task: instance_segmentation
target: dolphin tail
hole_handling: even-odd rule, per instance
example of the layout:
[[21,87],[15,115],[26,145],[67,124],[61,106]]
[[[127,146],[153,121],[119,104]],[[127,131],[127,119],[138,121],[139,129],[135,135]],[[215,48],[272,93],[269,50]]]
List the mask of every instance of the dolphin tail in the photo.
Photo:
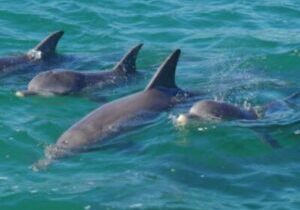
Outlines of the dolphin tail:
[[134,47],[125,55],[123,57],[114,67],[113,70],[118,71],[120,71],[126,74],[135,73],[136,71],[136,59],[139,52],[143,45],[142,43]]
[[163,62],[154,75],[150,81],[145,89],[146,90],[151,89],[157,87],[173,88],[177,88],[175,81],[175,76],[176,68],[180,55],[181,52],[180,49],[177,49]]
[[30,51],[39,52],[41,52],[42,56],[42,58],[46,58],[50,56],[55,54],[57,44],[61,37],[63,36],[64,32],[65,31],[58,31],[51,34],[43,40]]

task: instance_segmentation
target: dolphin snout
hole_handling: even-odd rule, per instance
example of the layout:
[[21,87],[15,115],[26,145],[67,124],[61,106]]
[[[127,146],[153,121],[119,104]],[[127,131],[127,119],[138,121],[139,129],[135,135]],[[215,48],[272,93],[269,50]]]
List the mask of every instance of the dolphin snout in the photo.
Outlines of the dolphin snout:
[[16,91],[15,95],[18,97],[25,97],[35,95],[37,95],[37,93],[33,91],[27,90],[23,90],[19,91]]
[[47,97],[55,95],[53,92],[41,91],[24,90],[23,90],[22,91],[18,91],[14,94],[18,97],[37,96],[35,95],[43,96]]
[[177,117],[175,121],[177,125],[181,126],[185,126],[186,125],[190,122],[194,120],[198,120],[202,118],[192,113],[188,112],[189,113],[181,114]]
[[188,121],[188,117],[184,114],[181,114],[177,117],[176,122],[177,124],[181,126],[182,126],[186,125]]

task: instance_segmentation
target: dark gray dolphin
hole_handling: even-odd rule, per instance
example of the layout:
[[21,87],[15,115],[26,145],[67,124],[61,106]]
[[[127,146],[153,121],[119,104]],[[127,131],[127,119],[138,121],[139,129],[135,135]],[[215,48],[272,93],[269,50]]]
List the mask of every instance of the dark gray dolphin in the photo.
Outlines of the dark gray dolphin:
[[28,66],[35,65],[39,64],[42,61],[44,61],[50,58],[55,55],[56,52],[55,52],[57,44],[61,37],[63,36],[64,32],[62,31],[58,31],[51,34],[42,41],[35,47],[24,54],[23,55],[15,56],[0,58],[0,74],[3,74],[21,70],[28,67]]
[[116,84],[122,82],[127,81],[130,76],[135,75],[136,71],[136,60],[138,53],[143,45],[144,44],[139,44],[133,48],[117,63],[113,69],[109,71],[95,72],[82,72],[66,70],[53,70],[40,73],[36,76],[29,82],[27,90],[21,91],[17,91],[16,95],[21,97],[25,96],[41,94],[39,95],[65,95],[78,92],[87,87],[95,86],[96,85],[103,88],[109,85]]
[[180,50],[175,50],[164,62],[159,68],[147,86],[143,91],[127,96],[103,105],[89,114],[66,131],[62,135],[57,141],[55,145],[46,149],[46,158],[40,162],[35,166],[42,167],[48,164],[54,159],[66,156],[71,153],[76,152],[88,151],[96,145],[103,144],[123,131],[126,131],[142,125],[141,121],[145,121],[145,119],[151,119],[156,116],[161,112],[166,110],[183,100],[189,95],[176,86],[175,81],[175,73],[176,67],[180,54]]

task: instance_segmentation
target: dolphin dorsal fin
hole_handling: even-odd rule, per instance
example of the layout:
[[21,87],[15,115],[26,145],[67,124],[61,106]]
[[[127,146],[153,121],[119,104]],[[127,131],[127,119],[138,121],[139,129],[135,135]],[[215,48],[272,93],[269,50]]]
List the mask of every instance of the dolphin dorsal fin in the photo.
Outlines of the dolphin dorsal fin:
[[139,51],[143,45],[142,43],[141,43],[132,48],[128,53],[124,55],[122,59],[117,63],[113,69],[113,70],[117,71],[121,71],[126,74],[129,73],[134,73],[136,70],[136,59]]
[[63,36],[64,32],[65,31],[58,31],[53,33],[48,36],[37,45],[33,48],[33,51],[40,51],[42,55],[43,59],[44,58],[48,56],[52,56],[51,55],[55,54],[57,44],[61,37]]
[[177,88],[175,81],[175,76],[176,68],[180,55],[181,52],[180,49],[177,49],[163,62],[154,75],[150,81],[145,89],[146,90],[151,89],[157,87],[173,88]]

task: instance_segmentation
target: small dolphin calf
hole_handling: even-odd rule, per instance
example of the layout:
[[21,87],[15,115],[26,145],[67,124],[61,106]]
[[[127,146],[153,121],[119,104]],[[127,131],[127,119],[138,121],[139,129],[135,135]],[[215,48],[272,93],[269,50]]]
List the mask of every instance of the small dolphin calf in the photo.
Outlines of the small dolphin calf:
[[32,65],[36,65],[40,63],[42,61],[44,61],[54,56],[56,52],[55,52],[57,44],[60,38],[63,36],[64,32],[63,31],[59,31],[51,34],[38,44],[37,46],[30,50],[25,54],[17,56],[6,57],[4,58],[0,58],[0,74],[10,73],[15,71],[22,70]]
[[243,109],[228,103],[209,100],[203,100],[196,103],[192,106],[187,114],[183,114],[179,115],[177,121],[179,124],[183,124],[183,125],[187,123],[189,119],[208,120],[206,119],[221,120],[235,120],[239,119],[252,120],[257,119],[257,115],[254,110],[250,109],[250,110]]
[[[252,109],[244,109],[225,102],[220,102],[209,100],[203,100],[194,104],[190,109],[187,114],[181,114],[176,120],[177,125],[185,125],[191,120],[203,121],[212,120],[256,120],[260,118],[261,114],[258,114],[256,110]],[[282,103],[289,102],[287,101],[297,97],[300,93],[294,94],[287,98],[283,100],[270,103],[265,105],[260,108],[263,112],[267,112],[268,109],[273,112],[277,109],[278,110],[282,109]],[[268,134],[267,133],[256,128],[252,128],[262,139],[266,143],[275,148],[280,147],[279,143]]]
[[274,113],[287,110],[291,107],[297,106],[297,101],[300,97],[300,92],[297,92],[283,99],[274,101],[266,104],[257,108],[257,110],[252,109],[247,109],[241,108],[225,102],[221,102],[209,100],[202,100],[195,103],[190,109],[187,114],[181,114],[177,119],[177,123],[184,125],[191,119],[204,120],[210,119],[219,120],[255,120],[262,117],[265,117]]
[[145,90],[119,99],[103,105],[89,114],[66,131],[62,135],[58,140],[55,145],[46,150],[46,159],[39,161],[36,166],[41,167],[48,165],[53,160],[67,155],[74,152],[78,152],[87,151],[96,145],[102,144],[123,131],[129,130],[141,126],[140,120],[151,119],[161,112],[166,110],[183,100],[186,93],[176,86],[175,81],[175,73],[176,67],[180,54],[180,50],[176,50],[171,54],[159,68],[148,85]]
[[40,95],[64,95],[78,92],[85,88],[97,85],[103,88],[109,85],[116,84],[121,83],[119,82],[127,81],[130,76],[135,75],[136,71],[136,58],[138,53],[142,46],[141,43],[130,50],[112,70],[113,71],[96,72],[82,72],[66,70],[54,70],[43,72],[39,74],[32,79],[28,85],[28,89],[23,91],[17,91],[16,94],[18,96]]

